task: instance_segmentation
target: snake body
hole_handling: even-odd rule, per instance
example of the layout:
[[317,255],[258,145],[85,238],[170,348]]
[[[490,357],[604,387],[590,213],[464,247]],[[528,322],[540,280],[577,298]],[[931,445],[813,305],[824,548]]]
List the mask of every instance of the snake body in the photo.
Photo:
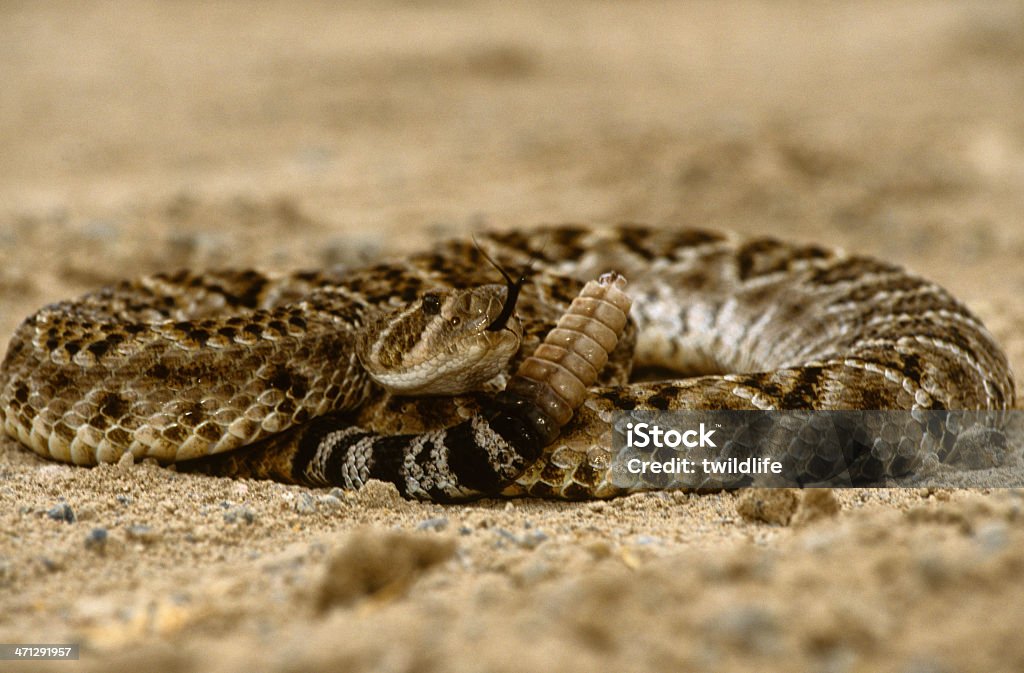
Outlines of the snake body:
[[[451,241],[409,258],[361,268],[270,275],[252,271],[181,272],[128,281],[40,309],[17,329],[0,370],[0,411],[5,432],[47,458],[84,465],[116,461],[126,452],[221,474],[357,487],[367,478],[387,478],[412,497],[447,500],[500,492],[572,498],[604,497],[624,491],[609,480],[609,414],[616,409],[1009,409],[1016,392],[1005,356],[982,323],[944,289],[891,264],[814,245],[691,229],[663,230],[625,225],[607,229],[576,226],[488,234],[472,241]],[[615,298],[599,300],[630,314],[620,326],[601,311],[570,309],[573,298],[588,294],[583,283],[613,269],[626,277],[633,310]],[[558,353],[541,345],[547,335],[609,329],[622,337],[605,345],[607,365],[587,367],[575,363],[594,349],[574,342]],[[511,289],[497,284],[483,249],[505,269],[531,270],[511,316],[500,317]],[[924,446],[909,454],[885,459],[873,468],[889,474],[919,462]],[[557,388],[566,399],[572,420],[543,404]],[[479,323],[469,341],[452,332],[460,314]],[[662,374],[659,381],[639,381],[638,372]]]

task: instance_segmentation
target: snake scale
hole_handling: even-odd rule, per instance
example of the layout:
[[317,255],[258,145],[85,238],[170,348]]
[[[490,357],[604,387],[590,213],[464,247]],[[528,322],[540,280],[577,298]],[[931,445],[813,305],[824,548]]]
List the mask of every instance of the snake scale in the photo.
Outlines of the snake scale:
[[[0,414],[5,432],[47,458],[84,465],[118,461],[124,452],[210,473],[357,488],[370,477],[393,482],[408,497],[446,501],[496,494],[574,498],[607,497],[627,490],[609,481],[609,417],[618,409],[1007,409],[1016,393],[1005,355],[979,320],[941,287],[888,263],[819,246],[693,229],[656,229],[633,225],[606,228],[567,225],[528,232],[498,232],[439,244],[433,250],[377,265],[273,275],[249,270],[163,274],[125,282],[40,309],[16,330],[0,370]],[[627,298],[616,275],[584,283],[614,269],[628,279]],[[499,269],[525,274],[518,282],[499,280]],[[882,473],[907,468],[883,463]]]

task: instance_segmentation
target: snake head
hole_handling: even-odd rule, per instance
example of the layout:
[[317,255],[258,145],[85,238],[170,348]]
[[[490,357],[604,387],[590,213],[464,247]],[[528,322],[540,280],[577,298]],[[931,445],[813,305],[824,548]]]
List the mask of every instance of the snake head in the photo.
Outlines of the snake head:
[[513,311],[519,288],[495,284],[463,289],[445,289],[427,293],[403,307],[384,314],[369,324],[362,334],[356,351],[364,368],[374,380],[394,394],[415,395],[454,395],[481,389],[487,382],[506,370],[509,361],[519,348],[522,336],[522,326]]

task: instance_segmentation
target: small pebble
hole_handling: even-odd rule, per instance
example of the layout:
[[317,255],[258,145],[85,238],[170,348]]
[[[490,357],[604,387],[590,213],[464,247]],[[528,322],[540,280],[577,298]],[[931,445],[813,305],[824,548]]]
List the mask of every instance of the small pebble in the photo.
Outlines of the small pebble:
[[795,525],[803,525],[814,521],[832,518],[836,517],[842,509],[831,488],[815,488],[813,489],[804,489],[796,512],[791,519]]
[[106,529],[101,527],[93,528],[85,538],[85,547],[88,549],[102,550],[106,545],[108,538],[108,533]]
[[431,518],[420,522],[416,527],[417,530],[426,530],[441,531],[448,527],[449,519],[442,517],[437,517],[435,518]]
[[316,503],[313,497],[308,493],[301,493],[296,500],[293,507],[296,512],[302,514],[314,514],[317,510]]
[[784,526],[788,525],[799,506],[800,501],[796,489],[750,488],[742,491],[736,501],[736,511],[744,519],[751,522],[759,522]]
[[253,524],[257,518],[255,513],[248,506],[238,506],[224,513],[223,518],[224,522],[229,524],[241,521],[249,525]]
[[520,540],[520,545],[524,548],[532,550],[548,539],[548,535],[540,530],[533,530],[523,536]]
[[53,507],[47,511],[47,515],[52,519],[58,521],[63,521],[69,523],[74,523],[76,519],[75,515],[71,507],[66,502]]
[[316,501],[317,505],[321,505],[328,509],[339,509],[343,506],[342,500],[335,496],[330,494],[325,494],[317,497]]
[[371,479],[361,487],[357,493],[357,500],[360,504],[369,508],[395,510],[404,508],[409,505],[403,498],[394,484]]
[[504,541],[508,541],[518,545],[518,541],[515,535],[509,531],[503,528],[496,528],[495,532],[500,539],[495,542],[495,547],[504,547]]
[[996,521],[985,523],[979,526],[976,530],[974,534],[975,539],[980,548],[985,552],[990,554],[1000,552],[1008,546],[1009,542],[1009,531],[1008,527],[1005,523]]
[[157,539],[157,536],[154,530],[150,526],[142,524],[134,524],[126,527],[125,531],[128,538],[133,540],[145,542],[151,542]]
[[548,539],[548,537],[543,531],[537,530],[532,530],[521,536],[518,536],[503,528],[498,528],[494,531],[503,539],[496,541],[495,546],[500,547],[504,546],[504,539],[521,548],[532,550]]

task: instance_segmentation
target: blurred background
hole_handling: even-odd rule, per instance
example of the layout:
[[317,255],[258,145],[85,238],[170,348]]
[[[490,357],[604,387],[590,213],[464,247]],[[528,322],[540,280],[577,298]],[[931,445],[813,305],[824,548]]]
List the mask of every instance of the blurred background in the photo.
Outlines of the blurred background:
[[38,305],[126,276],[185,266],[303,267],[358,262],[483,227],[525,227],[561,221],[642,221],[667,226],[704,226],[817,241],[895,260],[944,283],[976,309],[1007,344],[1019,371],[1024,362],[1021,342],[1024,234],[1024,2],[862,1],[845,3],[778,2],[273,2],[58,2],[5,0],[0,10],[0,328],[5,336]]

